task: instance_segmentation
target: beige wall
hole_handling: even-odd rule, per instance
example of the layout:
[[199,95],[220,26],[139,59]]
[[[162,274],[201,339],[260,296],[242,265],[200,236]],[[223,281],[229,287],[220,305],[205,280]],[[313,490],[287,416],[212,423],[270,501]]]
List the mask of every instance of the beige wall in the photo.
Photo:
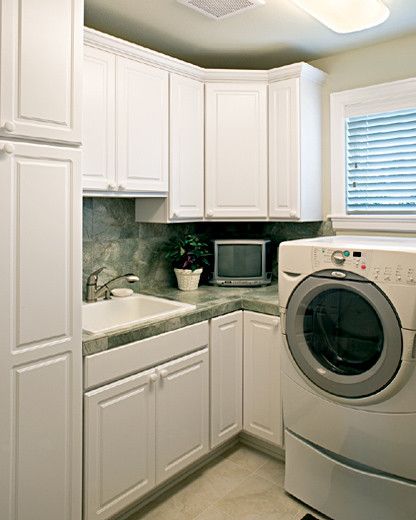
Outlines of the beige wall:
[[323,165],[324,215],[330,214],[330,143],[329,120],[329,101],[330,93],[345,90],[408,78],[416,76],[416,33],[405,37],[384,43],[370,46],[309,62],[314,66],[324,71],[329,75],[324,92],[323,137]]

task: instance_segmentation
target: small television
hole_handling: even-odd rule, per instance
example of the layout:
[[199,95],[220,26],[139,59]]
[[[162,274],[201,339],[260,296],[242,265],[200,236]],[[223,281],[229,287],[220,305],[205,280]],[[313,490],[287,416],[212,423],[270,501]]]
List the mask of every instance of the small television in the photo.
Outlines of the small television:
[[211,283],[220,286],[259,286],[271,284],[272,274],[272,245],[270,240],[256,239],[231,239],[229,240],[213,240],[214,249],[213,254],[214,263]]

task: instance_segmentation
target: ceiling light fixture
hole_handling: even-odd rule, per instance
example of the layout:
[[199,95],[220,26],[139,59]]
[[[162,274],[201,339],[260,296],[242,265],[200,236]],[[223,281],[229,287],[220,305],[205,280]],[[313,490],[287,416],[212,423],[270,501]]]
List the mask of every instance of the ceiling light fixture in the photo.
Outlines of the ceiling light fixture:
[[349,33],[364,30],[378,25],[384,22],[389,16],[390,12],[387,6],[380,0],[292,0],[297,6],[301,8],[320,22],[335,32],[340,33]]

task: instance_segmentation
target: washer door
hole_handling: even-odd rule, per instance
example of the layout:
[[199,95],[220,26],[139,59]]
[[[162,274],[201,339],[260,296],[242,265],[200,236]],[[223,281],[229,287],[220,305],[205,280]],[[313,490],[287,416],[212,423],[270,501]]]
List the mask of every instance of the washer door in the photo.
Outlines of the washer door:
[[376,393],[388,385],[394,378],[400,366],[402,353],[402,339],[400,323],[392,306],[384,294],[366,279],[344,272],[345,278],[341,280],[330,279],[316,275],[306,278],[294,291],[289,301],[287,309],[286,330],[289,348],[296,363],[307,378],[320,388],[334,395],[349,398],[365,397]]

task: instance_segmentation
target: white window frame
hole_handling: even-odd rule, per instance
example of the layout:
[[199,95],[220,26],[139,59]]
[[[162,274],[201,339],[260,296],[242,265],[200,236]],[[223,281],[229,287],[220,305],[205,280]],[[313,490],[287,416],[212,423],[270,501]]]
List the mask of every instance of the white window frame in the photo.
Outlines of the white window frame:
[[383,214],[377,215],[355,215],[347,214],[346,201],[346,172],[345,147],[346,139],[345,132],[346,126],[345,121],[348,117],[406,109],[416,107],[416,77],[398,81],[333,93],[330,98],[331,119],[330,123],[331,141],[331,213],[330,217],[335,231],[379,231],[410,232],[416,231],[416,215]]

